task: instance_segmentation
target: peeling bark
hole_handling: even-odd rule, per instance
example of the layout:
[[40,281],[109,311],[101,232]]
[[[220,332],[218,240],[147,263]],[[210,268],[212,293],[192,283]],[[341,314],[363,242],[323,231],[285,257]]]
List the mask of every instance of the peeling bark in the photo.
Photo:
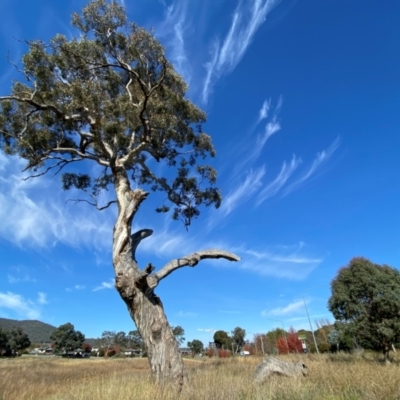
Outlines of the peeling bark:
[[113,263],[116,276],[116,288],[127,307],[145,344],[153,378],[157,384],[172,384],[179,389],[187,382],[187,375],[179,349],[179,345],[174,336],[165,314],[161,300],[153,291],[159,282],[175,270],[184,266],[195,266],[200,260],[208,258],[223,258],[233,261],[239,261],[239,257],[232,253],[214,249],[200,251],[168,263],[159,271],[153,274],[154,268],[150,263],[141,271],[135,259],[136,250],[141,241],[152,234],[153,230],[143,229],[131,235],[131,229],[132,221],[141,204],[146,198],[148,193],[140,189],[131,190],[128,178],[125,171],[121,168],[114,168],[113,173],[118,205],[118,214],[113,233]]

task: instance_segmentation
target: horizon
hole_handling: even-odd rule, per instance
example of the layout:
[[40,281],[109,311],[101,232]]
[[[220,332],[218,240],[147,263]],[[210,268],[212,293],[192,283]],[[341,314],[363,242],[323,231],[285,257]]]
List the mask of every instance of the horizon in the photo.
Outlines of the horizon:
[[[327,308],[332,278],[355,256],[363,256],[376,263],[400,266],[398,231],[400,226],[400,186],[397,182],[400,115],[399,26],[400,3],[390,0],[390,12],[376,0],[365,3],[341,0],[318,2],[290,0],[208,1],[124,0],[128,19],[148,29],[154,28],[155,35],[165,47],[167,58],[189,85],[188,98],[208,114],[204,129],[211,136],[218,155],[209,162],[216,168],[223,199],[220,209],[203,208],[200,217],[186,230],[181,223],[153,211],[161,203],[157,193],[151,193],[134,220],[133,229],[152,228],[155,234],[141,242],[137,252],[139,267],[151,262],[159,269],[170,260],[202,249],[215,247],[236,253],[243,259],[235,264],[223,260],[203,261],[194,268],[183,268],[165,279],[156,290],[163,303],[170,325],[184,327],[186,342],[197,339],[207,344],[214,330],[232,331],[237,325],[246,330],[246,338],[281,327],[310,330],[305,303],[315,331],[315,321],[321,319],[335,320]],[[0,317],[10,319],[35,319],[57,327],[69,321],[90,339],[107,330],[128,332],[136,328],[114,286],[114,274],[111,261],[111,236],[116,212],[113,208],[100,212],[82,203],[74,205],[68,199],[74,198],[74,192],[62,192],[60,178],[49,175],[24,181],[24,161],[0,153],[0,253],[3,263],[0,273]],[[3,73],[0,79],[0,95],[9,95],[12,79],[23,79],[9,59],[19,65],[27,47],[23,40],[41,39],[47,41],[58,33],[75,38],[76,30],[69,25],[72,12],[80,12],[87,1],[75,0],[61,4],[46,0],[34,5],[16,1],[0,4],[4,22],[1,27],[0,58]]]

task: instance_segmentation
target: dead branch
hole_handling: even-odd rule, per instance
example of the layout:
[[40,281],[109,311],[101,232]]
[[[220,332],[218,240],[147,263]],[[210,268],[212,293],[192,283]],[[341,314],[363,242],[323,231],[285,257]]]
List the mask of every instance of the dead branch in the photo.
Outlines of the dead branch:
[[239,261],[241,258],[234,254],[229,252],[217,249],[210,249],[208,250],[202,250],[181,258],[173,260],[166,264],[161,270],[156,273],[149,276],[148,279],[148,283],[150,288],[156,287],[160,281],[177,269],[187,266],[193,267],[197,265],[201,260],[206,259],[213,259],[224,258],[230,261]]

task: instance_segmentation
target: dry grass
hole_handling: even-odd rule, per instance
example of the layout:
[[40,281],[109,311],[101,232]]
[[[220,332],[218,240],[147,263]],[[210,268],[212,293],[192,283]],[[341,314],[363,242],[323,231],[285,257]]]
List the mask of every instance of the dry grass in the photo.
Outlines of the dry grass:
[[190,383],[179,395],[169,388],[161,388],[154,385],[151,381],[147,359],[102,359],[68,360],[53,358],[27,358],[0,360],[0,400],[88,400],[127,400],[131,399],[148,400],[160,399],[171,400],[243,400],[247,399],[256,400],[345,400],[389,400],[400,399],[400,367],[396,361],[387,366],[371,358],[341,355],[337,356],[307,356],[291,357],[293,361],[304,361],[309,369],[308,377],[295,379],[276,376],[261,385],[253,385],[252,374],[260,360],[252,357],[217,360],[186,361],[189,371]]

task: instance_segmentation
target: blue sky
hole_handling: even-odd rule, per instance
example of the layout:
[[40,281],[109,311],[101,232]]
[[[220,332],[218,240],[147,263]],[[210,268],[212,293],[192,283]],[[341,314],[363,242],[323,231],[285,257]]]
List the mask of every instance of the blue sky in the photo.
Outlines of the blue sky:
[[[329,284],[339,269],[354,256],[363,256],[396,267],[400,265],[400,186],[398,177],[400,138],[400,5],[399,1],[323,0],[211,0],[125,0],[129,19],[154,31],[166,48],[168,57],[190,85],[188,96],[209,114],[204,130],[212,136],[218,155],[212,162],[219,172],[219,183],[224,199],[220,210],[205,209],[187,232],[181,224],[153,211],[158,196],[153,193],[137,215],[134,229],[146,227],[154,230],[154,235],[141,243],[137,255],[142,266],[149,262],[160,268],[170,260],[201,249],[219,247],[235,252],[243,258],[238,264],[219,260],[176,271],[157,288],[170,323],[184,327],[187,340],[199,339],[207,344],[214,330],[232,331],[237,325],[247,330],[249,338],[282,325],[309,329],[303,299],[307,302],[312,321],[333,318],[326,307],[330,292]],[[116,213],[114,209],[98,212],[84,204],[65,203],[73,194],[62,192],[59,179],[50,176],[22,181],[24,161],[0,155],[0,317],[20,319],[39,319],[54,325],[71,322],[88,337],[99,337],[104,330],[128,331],[135,328],[114,286],[111,260],[111,233]],[[17,63],[26,49],[22,39],[49,39],[59,32],[71,37],[75,34],[69,23],[71,13],[82,9],[86,2],[80,0],[31,2],[15,0],[0,3],[2,22],[0,29],[0,95],[9,94],[11,79],[19,79],[16,70],[7,60],[7,55]]]

